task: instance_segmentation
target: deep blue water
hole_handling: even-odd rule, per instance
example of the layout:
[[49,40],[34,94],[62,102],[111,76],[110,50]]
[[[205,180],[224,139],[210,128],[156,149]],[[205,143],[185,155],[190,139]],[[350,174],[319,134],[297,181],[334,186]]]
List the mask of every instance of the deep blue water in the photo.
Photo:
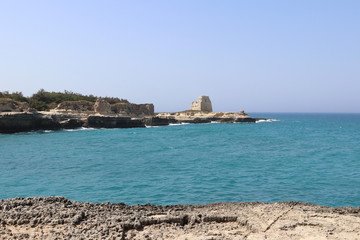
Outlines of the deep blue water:
[[61,195],[73,200],[96,202],[124,202],[128,204],[203,204],[217,202],[262,201],[266,202],[285,201],[299,201],[332,206],[360,206],[360,114],[264,114],[251,115],[280,119],[276,122],[249,124],[193,124],[137,129],[105,129],[51,132],[47,133],[25,133],[9,135],[0,135],[0,199],[19,197]]

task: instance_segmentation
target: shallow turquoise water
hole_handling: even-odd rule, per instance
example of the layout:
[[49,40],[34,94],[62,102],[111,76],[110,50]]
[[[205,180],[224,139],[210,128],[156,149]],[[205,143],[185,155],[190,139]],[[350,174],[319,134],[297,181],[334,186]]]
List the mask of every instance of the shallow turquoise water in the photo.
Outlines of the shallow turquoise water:
[[299,201],[332,206],[360,206],[360,114],[251,114],[255,116],[278,118],[278,122],[252,124],[216,124],[182,125],[136,129],[105,129],[0,135],[0,198],[59,195],[64,196],[72,200],[96,202],[124,202],[128,204],[202,204],[216,202],[262,201],[268,202],[281,201]]

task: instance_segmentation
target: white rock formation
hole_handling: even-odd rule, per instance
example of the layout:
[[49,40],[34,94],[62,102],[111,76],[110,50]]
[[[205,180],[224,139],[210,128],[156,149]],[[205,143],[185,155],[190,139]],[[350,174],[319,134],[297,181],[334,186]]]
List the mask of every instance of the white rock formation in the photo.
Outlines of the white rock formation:
[[199,111],[212,112],[212,104],[210,100],[209,96],[200,96],[198,99],[198,101],[192,102],[190,111],[191,110]]

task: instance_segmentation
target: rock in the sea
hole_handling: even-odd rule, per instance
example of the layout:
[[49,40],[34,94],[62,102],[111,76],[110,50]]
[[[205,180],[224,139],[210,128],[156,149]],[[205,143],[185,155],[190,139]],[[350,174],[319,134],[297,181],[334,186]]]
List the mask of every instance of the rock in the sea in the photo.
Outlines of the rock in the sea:
[[96,113],[103,114],[110,114],[111,112],[111,106],[106,100],[102,99],[97,99],[94,105],[94,109]]
[[117,116],[108,116],[90,115],[87,119],[86,127],[101,128],[128,128],[145,127],[145,125],[141,119],[132,119],[129,117],[121,116],[123,117]]
[[146,117],[148,118],[143,118],[143,122],[144,122],[146,126],[166,126],[170,124],[171,123],[177,123],[177,121],[173,118],[169,118],[151,117]]
[[0,133],[8,133],[23,132],[37,130],[53,130],[60,129],[61,127],[60,123],[52,118],[50,115],[46,115],[38,113],[11,113],[7,114],[0,114]]
[[136,118],[140,117],[153,116],[154,114],[154,105],[152,104],[143,104],[123,103],[116,103],[111,106],[111,110],[116,114],[122,114],[127,115],[131,117],[136,117]]
[[200,96],[198,99],[198,101],[192,102],[190,111],[191,110],[198,111],[210,112],[214,111],[212,109],[212,104],[210,100],[209,96]]
[[68,119],[61,121],[59,121],[59,122],[61,126],[61,128],[66,129],[71,129],[80,128],[86,123],[83,120],[75,118],[70,118],[72,119]]

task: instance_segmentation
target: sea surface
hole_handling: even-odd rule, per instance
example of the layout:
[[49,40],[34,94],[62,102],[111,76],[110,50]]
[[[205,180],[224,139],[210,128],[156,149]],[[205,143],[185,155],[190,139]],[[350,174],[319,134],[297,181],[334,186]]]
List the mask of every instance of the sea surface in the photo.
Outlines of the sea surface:
[[249,124],[223,124],[219,123],[174,125],[161,127],[122,129],[82,129],[67,131],[21,133],[12,135],[0,134],[0,199],[35,196],[64,196],[72,200],[92,202],[123,202],[127,204],[204,204],[218,202],[228,202],[259,201],[263,202],[298,201],[330,206],[360,206],[360,114],[280,114],[258,113],[251,116],[278,119],[278,121]]

